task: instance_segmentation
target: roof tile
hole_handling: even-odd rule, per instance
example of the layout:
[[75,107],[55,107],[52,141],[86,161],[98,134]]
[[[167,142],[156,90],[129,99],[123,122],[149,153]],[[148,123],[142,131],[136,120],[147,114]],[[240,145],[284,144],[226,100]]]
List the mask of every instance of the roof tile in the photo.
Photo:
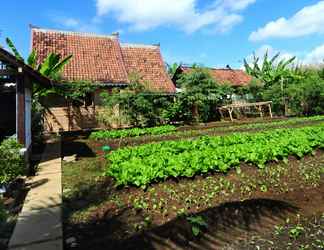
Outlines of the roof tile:
[[146,83],[147,81],[149,90],[168,92],[175,92],[175,87],[166,72],[159,47],[155,46],[149,46],[125,44],[121,45],[117,36],[106,36],[91,34],[37,29],[32,29],[32,48],[37,51],[39,58],[39,62],[43,61],[46,56],[52,52],[58,53],[63,57],[73,54],[73,56],[70,63],[66,65],[62,73],[62,78],[69,81],[84,80],[96,82],[113,83],[130,83],[129,74],[136,71]]
[[[208,70],[210,74],[214,79],[217,82],[223,84],[228,84],[232,86],[244,86],[248,85],[251,81],[252,77],[242,70],[234,69],[219,69],[209,68]],[[181,68],[183,72],[188,72],[192,70],[192,68],[183,66]]]

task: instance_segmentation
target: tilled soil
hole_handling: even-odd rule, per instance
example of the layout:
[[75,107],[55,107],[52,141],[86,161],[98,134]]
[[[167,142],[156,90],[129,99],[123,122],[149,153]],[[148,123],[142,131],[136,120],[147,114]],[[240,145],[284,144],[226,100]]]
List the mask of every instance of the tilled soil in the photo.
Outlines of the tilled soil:
[[[113,187],[113,182],[110,178],[96,179],[96,184],[87,186],[92,183],[92,179],[82,180],[82,175],[78,177],[77,187],[82,187],[83,193],[65,197],[65,239],[71,238],[75,239],[74,245],[66,244],[66,249],[207,249],[257,249],[255,243],[266,248],[259,249],[287,249],[287,234],[274,238],[273,233],[277,226],[296,222],[303,217],[305,227],[311,232],[322,226],[320,224],[313,228],[311,222],[314,217],[319,219],[324,211],[324,152],[319,150],[315,156],[308,156],[300,160],[290,156],[288,165],[281,163],[271,163],[263,170],[259,170],[255,167],[242,165],[240,169],[234,170],[225,175],[215,174],[200,176],[190,179],[170,179],[163,183],[154,184],[146,190],[131,187],[118,190]],[[201,226],[199,236],[194,236],[192,232],[192,225],[187,219],[192,216],[202,218],[207,223],[207,227]],[[63,187],[73,189],[71,176],[67,172],[63,178]],[[68,171],[81,162],[63,167]],[[96,168],[100,169],[102,161],[98,160]],[[300,242],[307,244],[306,240],[301,235]],[[319,231],[317,240],[324,240]],[[264,239],[261,243],[255,239]]]

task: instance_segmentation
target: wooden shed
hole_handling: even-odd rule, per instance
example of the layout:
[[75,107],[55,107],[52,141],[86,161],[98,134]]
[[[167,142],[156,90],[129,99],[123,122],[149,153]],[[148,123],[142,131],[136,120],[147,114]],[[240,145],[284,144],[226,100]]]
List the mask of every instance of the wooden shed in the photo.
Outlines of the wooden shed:
[[39,84],[45,87],[52,87],[53,84],[50,79],[46,78],[29,66],[4,49],[0,47],[0,126],[0,137],[1,141],[4,137],[16,135],[18,142],[24,146],[27,156],[30,151],[32,143],[31,128],[31,117],[32,93],[33,83]]

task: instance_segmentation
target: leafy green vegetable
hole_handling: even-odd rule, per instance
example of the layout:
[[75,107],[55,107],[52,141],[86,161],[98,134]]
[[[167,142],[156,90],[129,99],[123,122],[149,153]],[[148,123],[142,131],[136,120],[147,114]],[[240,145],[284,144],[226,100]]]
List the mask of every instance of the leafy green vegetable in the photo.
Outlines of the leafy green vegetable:
[[191,177],[197,174],[205,173],[213,171],[226,172],[231,168],[237,166],[243,162],[256,165],[260,168],[264,168],[267,162],[273,160],[281,160],[285,159],[290,155],[294,155],[300,157],[313,152],[315,148],[324,148],[324,126],[309,127],[294,129],[280,129],[253,134],[243,133],[236,133],[228,136],[218,137],[203,137],[193,140],[168,141],[120,149],[111,153],[107,157],[109,164],[106,171],[106,175],[114,177],[119,185],[126,185],[130,184],[144,187],[153,182],[164,180],[169,177]]
[[166,125],[164,126],[148,128],[139,128],[125,129],[117,130],[99,131],[91,133],[90,138],[91,139],[97,140],[108,139],[123,138],[130,137],[136,137],[144,135],[157,135],[168,134],[168,133],[176,131],[176,127],[171,125]]
[[208,226],[208,225],[202,216],[190,216],[192,217],[187,217],[187,221],[191,224],[192,230],[193,235],[197,237],[201,232],[201,230],[203,227],[207,228]]
[[117,130],[101,131],[94,132],[90,135],[90,139],[99,140],[120,138],[133,137],[137,137],[145,135],[157,136],[166,135],[171,135],[180,136],[191,135],[193,136],[206,134],[212,132],[227,132],[234,131],[238,129],[265,129],[274,127],[283,126],[296,125],[305,122],[317,122],[324,121],[324,116],[314,116],[312,117],[303,117],[293,118],[286,120],[245,124],[236,125],[224,127],[217,127],[201,130],[197,130],[177,131],[176,127],[168,125],[164,126],[149,128],[138,128]]

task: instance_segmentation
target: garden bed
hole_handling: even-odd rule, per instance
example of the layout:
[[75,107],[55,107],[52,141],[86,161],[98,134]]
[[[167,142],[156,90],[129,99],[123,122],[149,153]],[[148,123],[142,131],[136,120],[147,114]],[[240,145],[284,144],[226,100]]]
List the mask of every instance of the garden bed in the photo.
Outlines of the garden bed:
[[[279,249],[282,243],[299,246],[304,243],[305,235],[312,231],[314,216],[318,219],[318,225],[322,225],[321,217],[324,210],[324,151],[318,150],[314,156],[309,155],[301,159],[289,156],[289,162],[271,162],[261,169],[243,163],[238,168],[230,170],[227,174],[215,173],[199,174],[191,178],[170,178],[163,182],[151,184],[144,190],[133,187],[115,188],[116,181],[109,177],[101,176],[107,165],[106,159],[101,155],[97,155],[93,152],[74,163],[63,163],[64,231],[67,249],[103,249],[107,248],[116,249],[212,249],[231,246],[235,249],[254,249],[255,245],[249,244],[255,242],[262,247],[267,246],[267,242],[258,242],[256,237],[274,242],[274,249]],[[289,231],[299,224],[303,224],[304,230],[294,239],[289,236]],[[198,237],[193,235],[193,228],[200,219],[209,226],[199,225]],[[273,238],[273,234],[278,226],[283,227],[281,236]],[[63,151],[69,150],[68,143],[63,145]],[[321,234],[316,240],[324,240]]]
[[231,134],[237,132],[255,132],[269,130],[279,128],[294,128],[303,127],[309,125],[316,125],[324,123],[324,116],[317,116],[319,117],[309,119],[307,118],[299,118],[268,120],[253,119],[253,120],[238,122],[234,124],[228,122],[216,123],[212,123],[199,126],[191,126],[179,127],[177,132],[172,134],[149,136],[145,135],[137,137],[132,137],[115,139],[95,140],[88,139],[89,133],[86,133],[82,135],[78,134],[71,135],[70,133],[63,135],[63,142],[65,149],[63,152],[64,155],[71,155],[75,154],[88,157],[103,153],[102,147],[108,145],[113,149],[130,146],[138,146],[138,145],[156,142],[174,140],[180,140],[188,137],[188,139],[206,135],[211,136]]

